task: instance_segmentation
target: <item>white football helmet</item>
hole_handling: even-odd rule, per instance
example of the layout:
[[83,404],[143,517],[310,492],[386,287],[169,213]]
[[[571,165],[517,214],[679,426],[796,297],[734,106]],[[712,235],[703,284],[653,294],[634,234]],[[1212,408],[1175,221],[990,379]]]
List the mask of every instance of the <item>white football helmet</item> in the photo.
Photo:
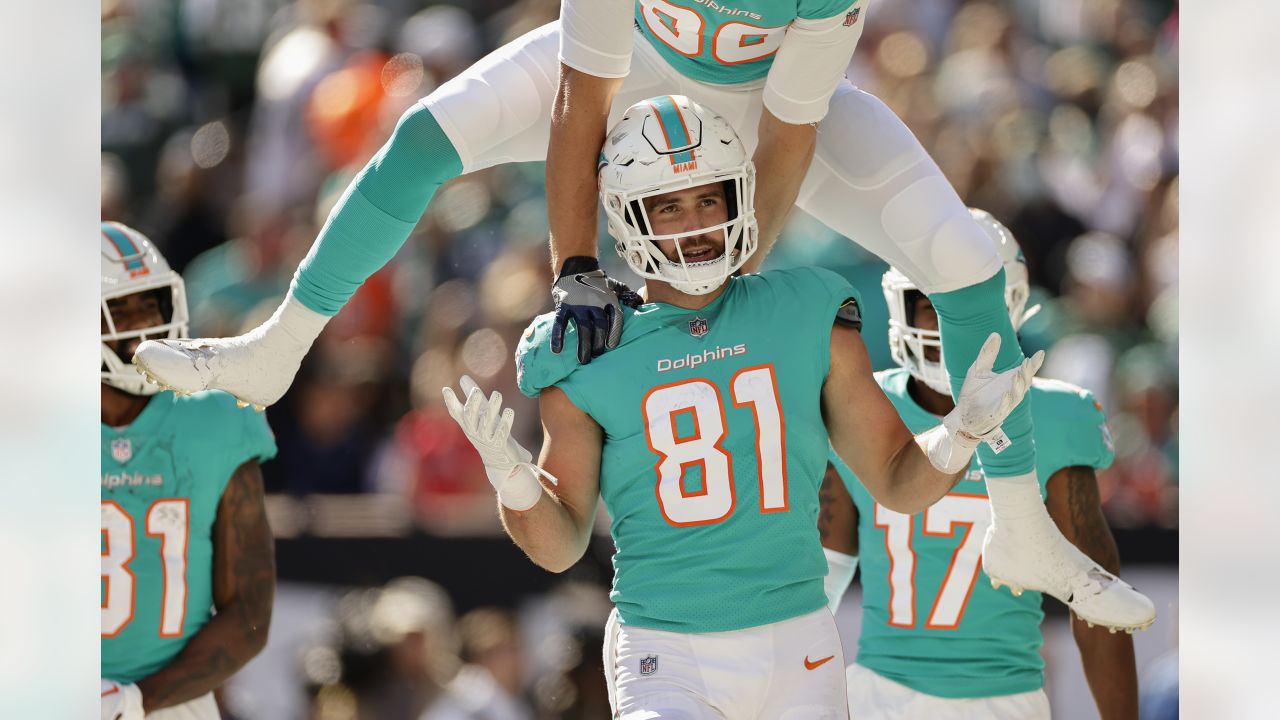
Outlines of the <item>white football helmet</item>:
[[[147,383],[143,375],[130,365],[130,359],[121,359],[112,347],[120,341],[134,338],[153,339],[166,338],[173,339],[186,337],[188,330],[188,311],[182,278],[174,272],[149,239],[137,230],[116,222],[103,222],[101,226],[102,246],[101,311],[105,330],[101,336],[102,352],[101,378],[104,383],[133,395],[150,395],[159,391],[159,386]],[[164,321],[159,325],[124,331],[118,331],[108,306],[110,300],[148,291],[159,291],[161,310]]]
[[1014,330],[1018,332],[1025,322],[1040,311],[1041,305],[1025,308],[1030,296],[1029,277],[1024,254],[1009,229],[985,210],[970,208],[970,214],[996,244],[1006,273],[1006,283],[1005,296]]
[[[947,395],[951,394],[950,380],[943,362],[940,331],[926,330],[911,325],[908,319],[907,292],[919,290],[913,281],[896,268],[891,267],[882,277],[882,287],[889,311],[889,343],[892,360],[934,391]],[[1024,322],[1039,311],[1040,305],[1024,310],[1030,294],[1028,274],[1024,255],[1010,231],[990,214],[980,209],[970,209],[970,214],[996,244],[1003,263],[1006,277],[1005,299],[1013,327],[1016,333]],[[937,348],[939,360],[928,360],[925,353],[928,348]]]
[[[600,192],[611,236],[616,240],[616,250],[640,277],[666,282],[685,294],[702,295],[717,289],[755,252],[758,244],[758,229],[754,212],[755,169],[735,131],[722,116],[682,95],[652,97],[630,107],[609,133],[599,159],[598,172]],[[715,182],[725,182],[729,216],[725,223],[689,232],[653,235],[643,198]],[[725,251],[719,258],[687,264],[680,249],[679,238],[702,234],[712,229],[725,231]],[[676,240],[678,261],[670,261],[655,244],[656,240]]]

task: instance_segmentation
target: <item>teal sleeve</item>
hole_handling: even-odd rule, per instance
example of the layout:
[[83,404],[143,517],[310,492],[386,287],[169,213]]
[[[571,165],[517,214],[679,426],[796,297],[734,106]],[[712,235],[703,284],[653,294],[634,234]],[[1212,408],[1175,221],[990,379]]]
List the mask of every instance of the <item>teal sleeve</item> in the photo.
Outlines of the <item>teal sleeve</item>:
[[777,271],[789,279],[794,290],[799,296],[805,324],[816,341],[815,354],[821,365],[821,377],[825,378],[829,371],[830,359],[830,338],[837,311],[850,299],[861,301],[858,292],[845,278],[824,268],[812,267],[803,267]]
[[1074,400],[1074,422],[1070,432],[1066,434],[1070,439],[1067,451],[1067,462],[1064,466],[1086,466],[1100,470],[1109,467],[1114,459],[1114,444],[1101,406],[1088,390],[1080,389]]
[[1046,479],[1062,468],[1080,466],[1101,469],[1109,468],[1114,458],[1114,447],[1102,408],[1089,391],[1065,382],[1037,378],[1032,383],[1031,404],[1036,430],[1036,437],[1038,474]]
[[797,17],[805,19],[823,19],[843,14],[849,11],[858,4],[861,0],[812,0],[801,0],[797,12]]
[[274,458],[278,451],[274,435],[269,426],[265,412],[245,412],[242,408],[240,411],[243,418],[243,436],[241,448],[238,454],[243,458],[240,463],[250,460],[256,460],[261,463]]
[[391,260],[416,225],[438,187],[462,172],[462,163],[456,151],[426,105],[416,104],[402,116],[390,139],[366,165],[341,197],[294,277],[290,292],[309,308],[325,315],[335,315],[367,278]]
[[570,323],[565,332],[563,350],[559,355],[550,351],[550,335],[554,318],[554,313],[547,313],[536,317],[523,334],[517,348],[515,357],[518,388],[528,397],[537,397],[543,389],[559,383],[565,379],[578,367],[576,354],[573,350],[577,345],[575,324]]

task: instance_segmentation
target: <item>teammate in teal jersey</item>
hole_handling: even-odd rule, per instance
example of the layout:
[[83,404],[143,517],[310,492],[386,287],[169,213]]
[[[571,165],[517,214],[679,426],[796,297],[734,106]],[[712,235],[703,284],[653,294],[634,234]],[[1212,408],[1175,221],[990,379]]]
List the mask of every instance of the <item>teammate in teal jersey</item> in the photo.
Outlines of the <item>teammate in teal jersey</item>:
[[[844,718],[846,708],[841,649],[822,589],[825,566],[816,528],[819,486],[826,463],[828,437],[884,503],[906,513],[926,506],[956,483],[975,445],[956,436],[988,433],[1019,400],[1043,355],[999,376],[989,371],[999,342],[994,335],[966,382],[960,424],[916,440],[873,382],[869,360],[854,324],[856,303],[851,285],[827,270],[811,268],[732,277],[759,245],[753,207],[754,168],[727,121],[684,97],[673,99],[696,137],[693,148],[671,153],[658,104],[644,100],[629,109],[600,155],[601,196],[619,252],[646,281],[648,302],[629,309],[618,348],[586,366],[547,348],[553,315],[537,317],[517,351],[520,389],[539,398],[544,439],[539,468],[509,434],[514,414],[463,377],[464,404],[446,387],[445,404],[480,452],[498,494],[504,527],[536,564],[559,573],[576,563],[585,551],[599,498],[609,511],[614,545],[613,612],[606,633],[606,676],[613,708],[621,718]],[[547,499],[537,474],[557,479]],[[944,467],[954,454],[965,462]]]
[[[980,568],[981,538],[990,522],[985,477],[975,463],[961,483],[922,514],[906,515],[880,506],[834,453],[822,492],[821,529],[833,572],[843,580],[829,584],[834,609],[860,558],[863,612],[857,659],[848,669],[850,716],[878,720],[1049,719],[1049,705],[1043,687],[1041,594],[1029,591],[1016,596],[994,590]],[[1066,536],[1112,572],[1118,572],[1118,551],[1100,508],[1095,470],[1108,467],[1114,455],[1103,412],[1087,391],[1062,382],[1036,378],[1029,393],[1037,430],[1038,478],[1049,512]],[[891,347],[901,368],[877,373],[877,380],[913,432],[926,430],[952,409],[945,373],[940,367],[936,316],[928,299],[902,274],[890,269],[883,281],[891,316]],[[1103,719],[1138,717],[1137,681],[1132,637],[1075,619],[1073,630],[1099,713]],[[1027,294],[1026,274],[1010,238],[1008,298],[1014,326],[1021,326]]]
[[259,462],[276,455],[274,439],[262,415],[237,411],[233,397],[216,391],[186,396],[160,392],[124,361],[145,337],[181,337],[186,333],[187,311],[183,282],[144,235],[119,223],[102,223],[102,317],[102,468],[101,495],[102,549],[101,660],[102,720],[218,720],[218,710],[211,692],[259,652],[266,642],[275,584],[272,538],[266,520]]
[[[163,384],[186,392],[217,387],[261,408],[284,394],[314,339],[366,278],[390,260],[418,221],[438,186],[455,176],[503,163],[546,160],[556,318],[549,339],[553,352],[561,351],[567,326],[576,325],[578,360],[583,363],[618,345],[622,318],[618,283],[603,275],[596,257],[596,154],[607,128],[632,103],[662,93],[679,93],[717,109],[739,131],[761,174],[754,200],[766,251],[795,205],[905,272],[933,299],[948,346],[947,367],[954,393],[990,331],[1002,336],[996,370],[1014,369],[1024,359],[1000,300],[1004,282],[997,252],[911,131],[881,101],[853,87],[844,74],[867,20],[869,0],[561,0],[561,19],[506,44],[430,94],[404,115],[391,137],[347,188],[298,271],[286,300],[266,323],[241,337],[141,346],[140,363]],[[1098,569],[1063,540],[1037,498],[1031,416],[1024,402],[1009,414],[998,443],[978,447],[999,521],[986,556],[989,570],[1013,585],[1052,590],[1075,610],[1110,624],[1125,625],[1146,613],[1147,599],[1116,584],[1076,583]],[[670,126],[673,142],[689,137],[675,115]],[[763,251],[747,262],[747,272],[763,259]]]

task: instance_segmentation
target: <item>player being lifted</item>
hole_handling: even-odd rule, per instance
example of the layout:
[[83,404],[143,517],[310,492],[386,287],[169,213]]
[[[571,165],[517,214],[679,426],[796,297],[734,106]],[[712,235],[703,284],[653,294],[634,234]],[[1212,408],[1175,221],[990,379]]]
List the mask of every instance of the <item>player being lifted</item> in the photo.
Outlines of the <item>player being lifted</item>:
[[[972,464],[964,481],[921,514],[907,515],[882,506],[835,455],[822,489],[821,529],[832,567],[832,609],[852,577],[857,554],[861,553],[862,621],[857,658],[847,671],[851,716],[873,720],[1048,720],[1050,713],[1042,677],[1041,594],[996,592],[979,569],[981,539],[991,520],[982,469]],[[1104,416],[1088,392],[1066,383],[1036,378],[1028,394],[1036,422],[1040,488],[1052,516],[1065,535],[1111,571],[1118,572],[1118,551],[1100,509],[1095,471],[1110,464],[1113,454]],[[884,276],[883,286],[890,313],[890,346],[899,368],[876,374],[876,379],[913,433],[926,431],[954,408],[941,362],[936,317],[928,299],[901,273],[892,268]],[[1073,618],[1073,630],[1100,716],[1107,720],[1138,717],[1137,680],[1132,637]],[[1008,231],[987,213],[973,213],[1000,243],[1005,261],[1008,307],[1015,327],[1022,325],[1029,288],[1020,252]]]
[[[507,162],[546,160],[556,316],[549,342],[559,352],[569,322],[577,326],[577,355],[582,363],[618,344],[622,319],[617,284],[598,270],[595,213],[596,154],[607,127],[634,101],[673,91],[720,110],[753,153],[761,181],[755,195],[763,250],[747,261],[743,271],[752,272],[774,240],[794,204],[905,272],[933,299],[950,352],[945,360],[954,394],[990,331],[1002,336],[996,369],[1013,369],[1024,359],[1002,303],[1001,263],[995,249],[909,129],[881,101],[853,87],[843,75],[865,24],[868,0],[740,0],[732,6],[683,0],[562,0],[561,18],[500,48],[427,96],[403,116],[390,139],[358,175],[339,202],[299,270],[286,299],[270,320],[242,337],[143,346],[139,361],[163,384],[185,391],[219,387],[256,406],[271,405],[286,391],[312,341],[367,277],[390,260],[417,222],[440,183],[460,174]],[[1149,604],[1129,587],[1089,579],[1103,577],[1095,564],[1085,564],[1056,529],[1037,496],[1031,414],[1024,403],[1010,413],[999,435],[976,451],[989,479],[999,552],[987,553],[987,570],[1009,584],[1038,589],[1070,587],[1060,598],[1087,616],[1115,620]],[[673,147],[689,137],[677,111],[670,121]]]
[[[445,404],[479,451],[498,493],[504,527],[535,563],[552,571],[566,570],[584,554],[601,496],[612,519],[615,611],[606,630],[606,677],[614,710],[621,718],[842,718],[846,716],[842,655],[832,616],[825,610],[823,553],[817,534],[818,491],[827,457],[827,435],[882,502],[905,513],[922,509],[949,490],[961,473],[938,467],[967,467],[972,446],[956,436],[986,434],[1018,403],[1044,354],[1002,374],[989,371],[1000,340],[994,334],[966,379],[956,423],[913,438],[875,383],[859,333],[853,287],[827,269],[807,268],[731,277],[759,246],[753,207],[754,168],[726,120],[682,96],[637,102],[613,129],[600,159],[600,193],[619,252],[646,283],[649,303],[630,309],[618,348],[586,366],[547,349],[554,316],[537,317],[517,351],[521,391],[539,397],[544,436],[539,468],[509,434],[514,414],[463,377],[464,404],[446,387]],[[544,472],[559,480],[547,498],[536,474]],[[672,147],[678,117],[693,136]]]
[[215,391],[186,396],[160,392],[125,362],[144,337],[182,337],[186,334],[187,310],[183,282],[144,235],[119,223],[102,223],[102,305],[101,664],[103,720],[217,720],[219,714],[211,692],[258,653],[266,643],[275,585],[272,537],[266,519],[259,461],[275,456],[274,440],[263,415],[238,411],[231,396]]

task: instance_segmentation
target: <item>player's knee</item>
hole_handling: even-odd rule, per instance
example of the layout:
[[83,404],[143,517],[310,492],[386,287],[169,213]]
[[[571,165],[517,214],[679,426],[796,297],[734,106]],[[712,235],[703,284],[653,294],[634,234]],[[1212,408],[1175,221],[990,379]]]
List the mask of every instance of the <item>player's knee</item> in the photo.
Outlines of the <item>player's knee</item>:
[[417,103],[402,115],[389,141],[384,155],[416,158],[415,171],[423,174],[423,180],[438,184],[458,174],[461,169],[457,162],[459,153],[453,142],[444,131],[442,125],[434,115],[431,108],[422,103]]
[[881,216],[884,230],[895,242],[908,259],[908,267],[900,268],[927,293],[950,291],[980,283],[995,274],[1001,267],[997,249],[993,242],[973,219],[945,178],[939,174],[915,180],[887,202]]

